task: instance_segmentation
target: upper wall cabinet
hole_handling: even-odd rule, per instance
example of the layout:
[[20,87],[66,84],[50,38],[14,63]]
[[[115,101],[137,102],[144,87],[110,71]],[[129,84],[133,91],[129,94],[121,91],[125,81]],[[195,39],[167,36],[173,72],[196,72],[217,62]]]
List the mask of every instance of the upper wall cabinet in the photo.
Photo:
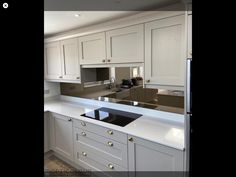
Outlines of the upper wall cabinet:
[[44,61],[45,73],[45,79],[60,79],[62,76],[62,64],[60,52],[60,42],[53,42],[51,43],[45,44],[44,51],[44,57],[45,63]]
[[143,24],[139,24],[141,25],[136,25],[128,27],[113,30],[106,32],[107,62],[110,63],[127,63],[140,62],[144,62],[144,37]]
[[80,67],[79,60],[78,47],[78,43],[77,39],[69,39],[67,40],[61,41],[61,54],[63,61],[63,65],[62,69],[63,75],[63,79],[68,80],[80,80]]
[[185,18],[184,14],[179,16],[171,17],[150,22],[145,24],[145,84],[154,84],[154,85],[182,87],[184,86],[184,82],[185,62],[186,55],[185,26]]
[[77,39],[67,39],[69,40],[65,40],[58,42],[54,42],[46,44],[45,45],[45,79],[50,80],[58,80],[59,82],[68,81],[68,80],[76,82],[80,82],[80,68],[78,50],[78,43]]
[[79,37],[79,53],[80,63],[83,64],[99,64],[104,63],[106,62],[105,43],[105,33],[103,32],[101,33],[100,33]]

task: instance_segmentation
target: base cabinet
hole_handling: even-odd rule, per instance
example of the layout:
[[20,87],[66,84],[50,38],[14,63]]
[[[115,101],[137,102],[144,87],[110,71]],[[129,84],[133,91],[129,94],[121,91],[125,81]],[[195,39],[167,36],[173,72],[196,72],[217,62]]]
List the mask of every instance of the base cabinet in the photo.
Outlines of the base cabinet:
[[84,121],[78,120],[73,120],[68,117],[53,113],[49,113],[48,117],[45,113],[45,119],[48,118],[49,128],[49,148],[75,164],[80,166],[88,170],[105,172],[109,172],[107,176],[132,176],[139,177],[145,174],[140,172],[154,171],[157,175],[160,171],[175,172],[170,175],[172,177],[183,177],[184,165],[184,151],[179,150],[133,136],[114,130]]
[[[128,156],[129,162],[128,160],[129,171],[183,171],[183,155],[184,157],[183,151],[182,151],[165,146],[155,143],[136,137],[132,136],[128,136]],[[138,172],[136,176],[138,176]]]
[[49,128],[49,126],[48,128],[49,124],[48,114],[46,111],[44,114],[44,153],[49,151],[49,130],[48,132]]
[[58,114],[53,113],[50,117],[50,148],[54,151],[58,153],[64,157],[72,161],[73,161],[73,136],[72,123],[72,119],[68,117],[63,116]]
[[123,171],[127,171],[127,135],[123,133],[100,126],[82,121],[76,120],[73,122],[74,136],[74,162],[79,165],[93,171],[109,172],[105,174],[108,176],[113,176],[121,175],[117,172]]

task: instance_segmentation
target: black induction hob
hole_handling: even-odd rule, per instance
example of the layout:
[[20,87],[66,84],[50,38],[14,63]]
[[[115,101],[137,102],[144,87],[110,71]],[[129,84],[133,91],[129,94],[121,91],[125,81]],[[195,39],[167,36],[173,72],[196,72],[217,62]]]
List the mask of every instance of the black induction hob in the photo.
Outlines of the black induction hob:
[[108,108],[105,108],[104,107],[97,109],[83,114],[80,116],[82,116],[93,119],[109,123],[124,127],[125,126],[133,121],[138,118],[142,116],[141,114],[132,113],[123,111],[116,110]]

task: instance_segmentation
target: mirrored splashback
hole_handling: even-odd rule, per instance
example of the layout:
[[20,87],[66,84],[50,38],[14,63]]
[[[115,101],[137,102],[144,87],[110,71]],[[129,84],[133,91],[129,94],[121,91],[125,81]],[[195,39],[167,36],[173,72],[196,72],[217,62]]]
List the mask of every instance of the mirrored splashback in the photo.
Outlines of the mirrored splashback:
[[[88,82],[82,82],[81,84],[61,83],[61,94],[63,95],[79,97],[93,99],[103,101],[112,102],[139,107],[140,107],[178,113],[183,114],[184,112],[184,95],[183,91],[174,90],[166,90],[155,88],[145,88],[143,80],[144,77],[143,72],[143,66],[133,66],[131,67],[112,67],[100,69],[89,68],[85,70],[84,74],[88,74],[86,78]],[[96,76],[92,76],[95,72]]]

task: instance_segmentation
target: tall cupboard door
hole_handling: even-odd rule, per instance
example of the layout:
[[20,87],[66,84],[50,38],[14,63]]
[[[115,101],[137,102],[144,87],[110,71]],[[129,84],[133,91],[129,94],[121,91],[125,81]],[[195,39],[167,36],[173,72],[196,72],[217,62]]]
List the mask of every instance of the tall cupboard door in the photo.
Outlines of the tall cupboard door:
[[72,119],[68,117],[63,116],[58,114],[53,113],[51,118],[50,125],[51,133],[50,140],[51,149],[58,153],[64,157],[70,160],[73,160],[73,136],[72,123]]
[[105,34],[103,31],[102,33],[98,33],[79,37],[79,55],[80,63],[83,64],[99,64],[104,63],[106,62],[105,43]]
[[44,59],[45,75],[45,79],[61,79],[62,77],[62,63],[60,51],[60,42],[51,42],[53,43],[49,43],[45,44],[44,51]]
[[[183,151],[172,148],[158,144],[153,142],[129,135],[128,138],[128,147],[129,171],[183,171]],[[139,176],[139,173],[136,173],[136,176]]]
[[171,17],[150,22],[145,24],[145,84],[153,84],[165,86],[178,86],[183,87],[184,85],[185,60],[186,56],[185,25],[185,18],[184,14],[179,16]]
[[192,14],[193,13],[189,12],[188,17],[188,38],[187,42],[188,40],[188,46],[187,44],[188,48],[188,58],[192,58]]
[[143,24],[138,24],[140,25],[136,25],[118,29],[113,30],[109,31],[106,32],[107,62],[110,63],[129,63],[140,62],[144,62],[144,28]]
[[64,40],[60,42],[61,46],[61,54],[63,61],[63,65],[62,69],[63,73],[63,79],[68,80],[76,80],[80,81],[80,69],[79,60],[78,47],[78,43],[77,38],[75,39],[76,38],[72,39]]

